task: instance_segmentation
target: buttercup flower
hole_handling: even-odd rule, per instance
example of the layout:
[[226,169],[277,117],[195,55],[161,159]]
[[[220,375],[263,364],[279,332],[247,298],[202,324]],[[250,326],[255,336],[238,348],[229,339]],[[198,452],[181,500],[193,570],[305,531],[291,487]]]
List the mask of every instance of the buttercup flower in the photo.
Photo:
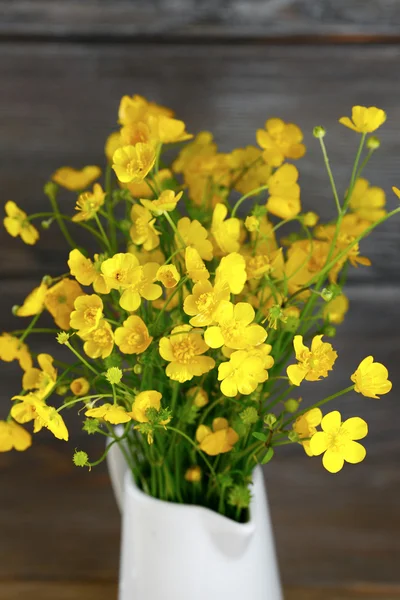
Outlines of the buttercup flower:
[[122,327],[117,328],[115,331],[115,343],[124,354],[138,354],[144,352],[150,344],[153,338],[149,334],[148,330],[143,320],[139,317],[135,315],[132,315],[125,320]]
[[111,354],[114,344],[114,337],[112,329],[109,323],[105,320],[101,320],[97,328],[94,330],[81,336],[84,341],[84,351],[90,358],[95,359],[100,357],[104,359]]
[[174,115],[173,111],[168,108],[147,100],[142,96],[136,94],[131,97],[126,95],[122,97],[119,108],[118,117],[120,124],[127,125],[146,120],[149,115],[164,115],[170,117]]
[[21,395],[14,396],[12,399],[14,401],[19,400],[19,402],[15,402],[11,410],[11,415],[14,420],[21,424],[23,424],[34,421],[34,433],[39,432],[43,426],[38,416],[37,407],[44,404],[44,400],[32,392],[23,396]]
[[36,228],[29,221],[25,212],[18,207],[16,203],[12,201],[8,201],[5,205],[6,216],[3,221],[5,227],[8,233],[13,237],[20,236],[24,243],[30,245],[34,245],[39,238],[39,234]]
[[199,466],[195,466],[188,469],[187,469],[184,476],[185,480],[191,483],[196,483],[201,481],[202,473],[201,469]]
[[356,370],[351,377],[351,380],[355,383],[354,390],[364,396],[374,398],[379,398],[378,394],[382,395],[388,393],[392,388],[392,383],[388,379],[388,370],[383,364],[375,362],[373,356],[368,356],[361,362]]
[[7,333],[2,333],[0,336],[0,360],[6,362],[10,362],[17,360],[24,371],[32,367],[32,359],[28,348],[25,343],[21,343],[19,339]]
[[303,344],[303,336],[296,335],[293,342],[296,358],[299,362],[295,365],[290,365],[287,369],[287,374],[292,384],[298,386],[305,379],[308,381],[318,381],[323,377],[327,377],[328,373],[332,369],[337,357],[337,353],[333,349],[331,343],[322,342],[322,335],[314,336],[310,349]]
[[223,302],[214,318],[219,325],[208,327],[204,335],[204,339],[211,348],[218,348],[224,345],[230,348],[239,350],[258,345],[265,341],[267,334],[266,330],[261,326],[253,323],[255,316],[255,312],[252,306],[248,303],[240,302],[235,305],[229,302]]
[[53,433],[56,438],[63,440],[68,441],[69,436],[67,428],[61,416],[54,407],[51,407],[44,404],[39,404],[36,409],[37,413],[37,417],[42,426],[46,428]]
[[79,195],[75,208],[78,212],[71,218],[75,222],[91,220],[104,204],[105,193],[100,185],[97,182],[93,187],[93,192],[86,192]]
[[46,284],[42,283],[41,285],[33,289],[31,293],[27,296],[23,303],[15,312],[16,316],[22,317],[33,316],[38,314],[42,312],[44,308],[44,301],[46,293],[48,288]]
[[386,121],[386,113],[381,109],[374,107],[353,106],[352,111],[352,118],[346,117],[339,118],[339,122],[349,128],[359,133],[371,133],[380,127]]
[[268,373],[265,367],[265,363],[262,357],[255,355],[243,350],[239,350],[232,353],[228,362],[224,362],[219,365],[218,372],[218,378],[221,382],[221,391],[225,396],[234,397],[238,393],[246,395],[251,394],[257,387],[261,383],[265,382],[268,378]]
[[175,235],[175,242],[178,248],[182,246],[181,238],[187,247],[191,247],[197,250],[200,256],[204,260],[211,260],[213,256],[211,242],[207,239],[208,235],[207,230],[196,220],[190,221],[189,217],[183,217],[178,221],[177,226],[179,237]]
[[156,275],[156,279],[162,283],[166,288],[171,288],[175,287],[178,283],[180,279],[180,275],[175,265],[171,264],[167,264],[160,267],[159,268]]
[[23,451],[30,447],[32,443],[31,434],[12,420],[8,421],[0,421],[0,452],[6,452],[14,449],[18,451]]
[[162,143],[166,144],[180,142],[190,139],[194,136],[185,132],[185,124],[183,121],[163,115],[149,116],[149,125],[152,137]]
[[196,440],[200,445],[200,449],[208,455],[213,456],[231,451],[233,447],[240,438],[234,429],[230,427],[228,421],[224,418],[214,418],[212,425],[212,429],[204,425],[199,426],[196,432]]
[[306,152],[305,146],[301,143],[303,139],[303,135],[299,127],[291,123],[286,123],[280,119],[274,118],[266,121],[265,126],[265,130],[261,129],[257,130],[257,142],[260,147],[264,149],[263,156],[265,161],[270,165],[274,167],[278,167],[284,162],[285,158],[294,159],[300,159]]
[[182,383],[191,379],[195,376],[200,376],[214,368],[216,362],[210,357],[206,356],[202,356],[209,348],[198,331],[193,331],[191,325],[183,325],[173,328],[170,338],[164,337],[160,340],[159,346],[160,356],[169,362],[166,371],[166,375],[172,379]]
[[228,209],[226,205],[221,203],[217,203],[214,209],[211,226],[211,232],[220,251],[224,254],[238,251],[240,246],[239,242],[240,232],[240,220],[236,218],[230,218],[226,219]]
[[360,178],[356,182],[350,200],[349,205],[352,211],[361,219],[363,219],[371,223],[376,221],[385,216],[386,212],[384,208],[386,201],[384,189],[377,187],[372,187],[366,179]]
[[78,330],[78,335],[84,335],[92,331],[98,327],[99,323],[103,316],[103,303],[100,297],[94,294],[92,295],[88,295],[80,296],[75,299],[74,306],[75,310],[71,312],[70,319],[70,327]]
[[269,178],[269,198],[266,205],[268,211],[274,215],[283,219],[289,219],[298,215],[301,211],[300,192],[300,188],[297,183],[298,175],[298,170],[294,165],[288,164],[284,164]]
[[255,232],[259,230],[260,223],[258,218],[254,215],[250,215],[246,217],[245,221],[245,225],[246,229],[250,232]]
[[230,297],[230,292],[228,284],[224,281],[217,283],[213,286],[208,280],[198,282],[194,286],[191,295],[187,296],[184,302],[183,307],[184,312],[189,315],[194,315],[190,320],[190,324],[195,327],[203,327],[211,324],[215,322],[215,314],[223,302],[228,302]]
[[117,175],[119,181],[123,183],[140,182],[145,178],[152,168],[155,162],[156,155],[153,145],[148,143],[138,143],[135,145],[128,145],[117,149],[113,156],[113,163],[112,167]]
[[188,245],[185,250],[185,262],[186,270],[187,274],[190,279],[195,282],[202,281],[206,280],[210,278],[210,274],[205,265],[197,249]]
[[147,409],[152,408],[157,409],[155,410],[160,411],[162,394],[157,391],[151,390],[141,392],[136,396],[134,401],[132,405],[132,411],[128,414],[135,420],[142,423],[148,423],[148,418],[146,414]]
[[132,419],[129,413],[127,413],[126,409],[121,406],[106,403],[98,407],[89,409],[85,412],[85,416],[100,419],[102,419],[110,423],[115,425],[128,422]]
[[35,395],[39,398],[44,398],[51,390],[55,386],[57,379],[57,371],[53,365],[53,357],[48,354],[39,354],[37,358],[40,369],[32,367],[25,371],[22,381],[22,386],[24,390],[35,390]]
[[209,401],[208,393],[202,388],[198,386],[189,389],[186,394],[186,397],[191,400],[194,405],[198,408],[201,408],[207,405]]
[[90,388],[90,384],[88,380],[84,377],[80,377],[73,380],[70,385],[70,389],[72,393],[76,396],[83,396],[87,394]]
[[156,279],[157,274],[159,267],[158,263],[148,263],[143,266],[137,267],[132,285],[125,289],[120,299],[120,306],[128,311],[134,311],[138,309],[141,303],[142,298],[151,301],[157,300],[162,294],[162,288],[157,284],[153,283]]
[[44,301],[45,308],[48,310],[53,317],[57,326],[64,330],[68,330],[70,326],[70,315],[74,308],[75,299],[79,296],[83,295],[83,291],[79,284],[75,281],[67,278],[65,278],[47,290]]
[[132,207],[131,212],[132,226],[130,230],[130,236],[133,242],[138,245],[143,245],[144,250],[151,251],[159,245],[159,234],[154,227],[155,219],[150,211],[146,207],[136,204]]
[[246,262],[243,256],[235,252],[229,254],[221,259],[219,265],[216,270],[215,284],[227,283],[231,293],[236,295],[242,292],[247,278],[246,269]]
[[110,289],[105,279],[104,275],[100,272],[101,264],[98,260],[99,255],[95,255],[95,263],[93,263],[91,259],[87,258],[77,249],[72,249],[69,255],[69,259],[67,263],[70,269],[71,276],[72,274],[80,284],[86,286],[93,285],[93,288],[96,293],[105,294],[109,293]]
[[52,176],[52,180],[59,185],[71,191],[79,191],[86,188],[94,181],[100,177],[101,169],[96,166],[87,166],[80,170],[69,167],[63,167],[57,170]]
[[330,301],[324,306],[323,311],[323,316],[331,323],[335,324],[339,324],[343,322],[346,313],[349,307],[349,303],[348,299],[343,293],[338,296]]
[[123,290],[127,288],[140,278],[140,271],[136,268],[140,265],[137,257],[130,253],[116,253],[113,257],[106,260],[101,264],[101,271],[105,278],[106,283],[109,287],[111,289]]
[[319,408],[315,408],[308,411],[302,415],[297,418],[293,425],[293,430],[298,434],[301,443],[308,457],[313,455],[310,448],[310,439],[306,439],[305,441],[301,441],[304,438],[311,438],[317,431],[316,427],[320,425],[322,418],[322,413]]
[[168,212],[175,210],[178,202],[182,196],[183,192],[179,192],[178,194],[171,190],[164,190],[156,200],[150,201],[151,200],[141,199],[140,201],[144,207],[157,216],[162,215],[165,211]]
[[332,411],[323,417],[321,423],[322,431],[314,433],[310,441],[310,450],[313,455],[317,456],[324,453],[322,462],[324,467],[331,473],[336,473],[342,469],[345,461],[354,464],[361,462],[366,456],[365,448],[355,440],[363,439],[367,435],[368,431],[367,423],[362,419],[358,417],[352,417],[343,422],[341,420],[341,414],[337,411]]

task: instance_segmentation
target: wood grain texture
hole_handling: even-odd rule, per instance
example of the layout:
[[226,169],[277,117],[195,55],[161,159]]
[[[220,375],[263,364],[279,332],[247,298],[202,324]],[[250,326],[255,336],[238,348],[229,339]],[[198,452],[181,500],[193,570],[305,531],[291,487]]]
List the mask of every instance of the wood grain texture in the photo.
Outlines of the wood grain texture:
[[[9,582],[0,582],[2,592],[7,600],[20,600],[26,598],[33,600],[72,600],[111,600],[117,597],[117,583],[95,583],[91,582],[79,583],[73,583],[69,581],[61,581],[59,582],[27,582],[23,583]],[[285,588],[285,600],[358,600],[362,599],[371,600],[398,600],[400,596],[400,589],[377,586],[364,586],[357,589],[339,588],[334,589],[322,587],[317,588],[309,587],[305,588],[291,587]]]
[[[333,217],[335,210],[318,143],[312,136],[313,125],[322,124],[328,129],[326,141],[340,192],[345,193],[358,140],[354,133],[337,123],[337,118],[348,113],[353,104],[377,105],[388,111],[389,119],[381,131],[382,146],[367,170],[367,175],[375,185],[382,185],[387,192],[389,206],[396,206],[398,201],[391,192],[391,185],[399,185],[400,129],[400,79],[395,77],[400,59],[400,46],[364,47],[284,47],[225,45],[121,45],[37,43],[33,44],[3,43],[0,58],[0,74],[2,85],[0,100],[0,181],[4,200],[13,199],[31,213],[46,209],[47,203],[42,191],[43,185],[53,171],[61,165],[70,164],[76,167],[103,162],[103,147],[106,136],[115,126],[117,106],[122,94],[139,93],[170,106],[187,122],[190,131],[212,130],[223,151],[255,142],[255,130],[263,125],[267,117],[277,116],[299,123],[305,133],[308,153],[300,163],[303,209],[315,210],[325,219]],[[1,227],[0,234],[0,277],[41,277],[46,270],[52,274],[65,271],[66,247],[54,224],[35,247],[28,247],[18,240],[12,241]],[[373,267],[350,270],[352,281],[398,283],[400,262],[400,219],[394,219],[362,244],[362,253],[372,258]],[[66,194],[61,202],[66,213],[73,214],[74,196]]]
[[184,37],[199,38],[210,35],[222,38],[263,37],[302,35],[398,35],[400,30],[400,6],[396,0],[319,0],[227,0],[117,0],[87,0],[83,3],[76,0],[12,0],[1,0],[0,5],[0,35],[6,36],[15,35],[44,36],[53,37],[100,36],[105,39],[118,37],[125,38],[161,36],[165,39]]

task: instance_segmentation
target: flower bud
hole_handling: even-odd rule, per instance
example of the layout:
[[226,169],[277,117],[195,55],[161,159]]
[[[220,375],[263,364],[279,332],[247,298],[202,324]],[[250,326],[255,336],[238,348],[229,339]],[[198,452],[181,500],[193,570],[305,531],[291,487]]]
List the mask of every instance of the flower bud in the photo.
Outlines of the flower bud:
[[116,367],[111,367],[107,370],[105,375],[110,384],[117,384],[121,381],[123,374],[122,370],[120,368]]
[[334,294],[332,290],[325,288],[323,288],[321,292],[321,297],[327,302],[328,302],[333,299]]
[[277,421],[277,420],[276,416],[272,413],[268,413],[264,418],[264,422],[266,426],[270,429],[273,429]]
[[11,310],[11,311],[14,316],[18,316],[18,311],[20,307],[19,305],[14,305]]
[[284,404],[285,411],[291,413],[295,413],[298,409],[300,401],[300,399],[298,400],[292,398],[285,401]]
[[137,375],[139,375],[141,374],[143,370],[142,366],[138,363],[136,363],[133,368],[133,372]]
[[62,345],[68,343],[70,335],[66,332],[64,331],[62,331],[58,333],[56,337],[57,342]]
[[259,230],[259,221],[257,217],[253,215],[249,215],[245,220],[245,224],[244,222],[246,229],[250,232],[254,232]]
[[317,214],[311,211],[306,213],[303,216],[303,222],[306,227],[314,227],[318,222],[319,218]]
[[373,151],[379,148],[380,146],[380,140],[376,136],[372,136],[367,139],[366,145],[368,149]]
[[325,336],[326,335],[328,337],[335,337],[336,333],[336,328],[331,325],[326,325],[323,330]]
[[81,467],[88,466],[88,456],[86,452],[82,451],[75,451],[74,455],[73,456],[73,462],[76,466]]
[[248,407],[242,411],[239,415],[240,418],[245,425],[250,425],[254,424],[258,421],[259,417],[257,410],[253,407]]
[[315,126],[313,130],[313,134],[315,138],[323,138],[326,134],[326,130],[321,126]]

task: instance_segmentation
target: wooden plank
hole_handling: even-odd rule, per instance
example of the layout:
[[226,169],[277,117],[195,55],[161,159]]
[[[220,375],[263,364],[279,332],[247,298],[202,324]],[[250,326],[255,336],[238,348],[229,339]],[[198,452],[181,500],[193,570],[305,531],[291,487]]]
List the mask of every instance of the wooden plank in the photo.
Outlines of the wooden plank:
[[[337,123],[337,118],[350,112],[351,106],[357,103],[380,106],[388,111],[389,120],[379,133],[383,143],[366,172],[375,185],[382,185],[387,192],[390,206],[398,205],[391,191],[391,185],[400,185],[398,167],[400,152],[400,111],[397,99],[400,95],[400,80],[392,75],[398,71],[400,47],[322,47],[317,50],[309,46],[283,47],[228,45],[117,45],[37,43],[33,44],[3,43],[0,58],[1,95],[0,100],[0,183],[4,200],[13,199],[31,213],[43,210],[47,204],[42,192],[43,184],[58,166],[68,164],[78,167],[90,163],[102,163],[104,139],[115,126],[118,101],[123,94],[140,93],[174,108],[187,123],[189,131],[212,130],[223,151],[255,142],[255,130],[262,126],[267,117],[276,116],[299,123],[305,133],[308,153],[300,163],[303,205],[306,210],[316,210],[325,219],[334,216],[334,206],[318,143],[312,136],[313,125],[322,124],[328,129],[326,141],[339,190],[343,193],[347,186],[357,143],[356,135]],[[1,227],[0,234],[0,277],[42,276],[44,272],[65,272],[66,247],[54,224],[33,249],[18,240],[12,243]],[[398,281],[400,262],[400,221],[395,219],[362,245],[362,252],[373,260],[372,268],[351,269],[353,281]],[[67,193],[62,199],[65,212],[73,213],[74,199]]]
[[119,0],[112,2],[105,0],[88,0],[82,3],[77,0],[65,2],[53,2],[49,0],[1,0],[0,7],[2,18],[0,24],[0,35],[64,37],[91,36],[128,38],[161,36],[168,38],[212,36],[230,38],[305,35],[399,35],[400,8],[397,2],[390,0],[319,0],[317,3],[313,0],[222,0],[216,1],[204,0],[188,2],[184,0],[136,0],[134,4],[128,0]]
[[[74,583],[69,581],[47,582],[37,582],[0,582],[1,590],[7,600],[19,600],[24,597],[33,600],[72,600],[109,600],[116,597],[117,591],[117,583],[96,583],[92,582]],[[389,589],[373,586],[369,586],[358,590],[343,588],[303,588],[293,587],[285,588],[285,600],[358,600],[362,599],[375,600],[398,600],[400,596],[400,591],[397,587]]]

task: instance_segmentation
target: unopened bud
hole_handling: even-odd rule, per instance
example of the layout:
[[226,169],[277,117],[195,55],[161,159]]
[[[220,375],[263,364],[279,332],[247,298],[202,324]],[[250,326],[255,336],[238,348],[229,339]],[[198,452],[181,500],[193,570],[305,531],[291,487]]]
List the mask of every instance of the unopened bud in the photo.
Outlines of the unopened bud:
[[264,422],[266,426],[270,429],[273,429],[277,421],[277,420],[276,416],[272,413],[268,413],[264,418]]
[[379,138],[376,137],[376,136],[372,136],[367,139],[366,145],[368,149],[373,151],[379,148],[381,143],[380,142]]
[[313,134],[315,138],[323,138],[326,134],[326,130],[321,126],[315,126],[313,130]]

